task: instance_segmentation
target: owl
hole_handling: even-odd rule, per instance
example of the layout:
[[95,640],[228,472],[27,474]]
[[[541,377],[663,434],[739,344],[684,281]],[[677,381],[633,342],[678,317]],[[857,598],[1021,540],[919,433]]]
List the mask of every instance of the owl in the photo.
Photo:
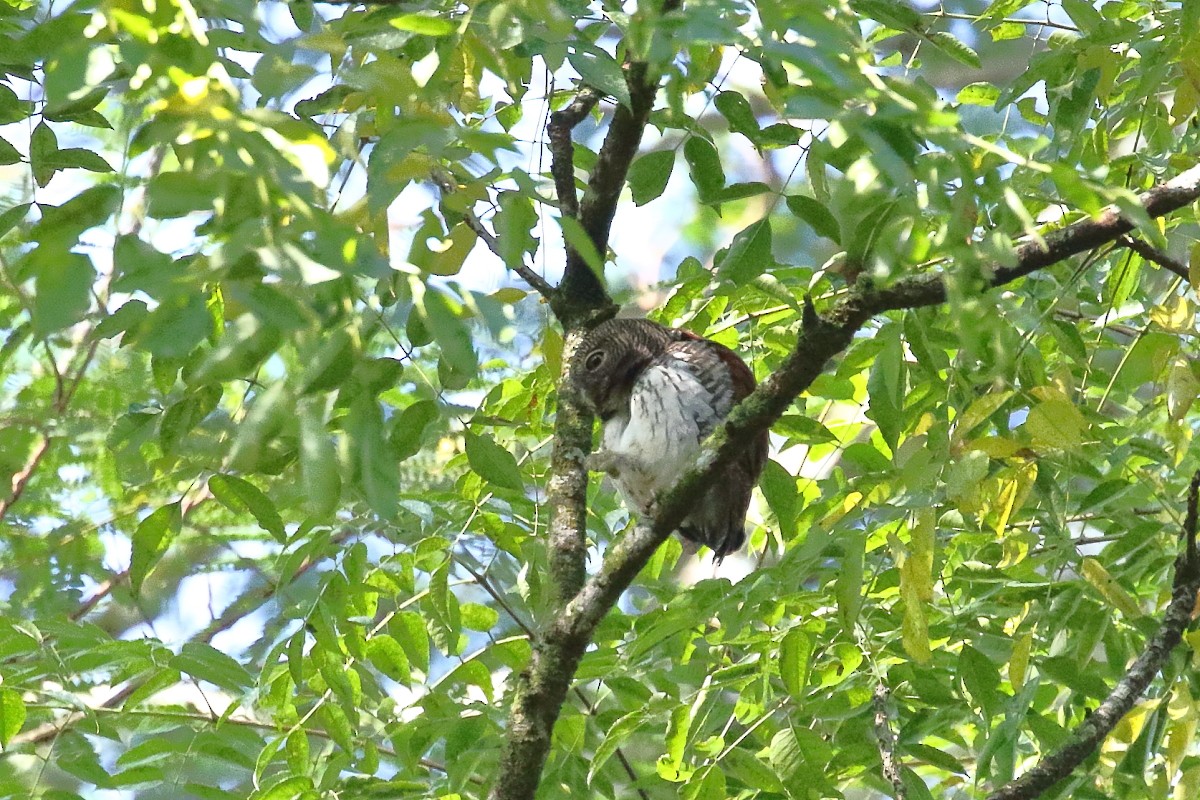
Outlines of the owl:
[[[571,376],[587,406],[602,422],[601,445],[588,461],[589,469],[612,475],[628,505],[644,515],[653,515],[656,494],[671,487],[694,463],[703,440],[755,386],[754,376],[743,360],[729,348],[686,331],[639,319],[610,319],[588,333],[572,359]],[[710,547],[718,560],[741,547],[745,539],[745,520],[753,489],[767,458],[768,434],[764,430],[724,471],[681,524],[678,532],[686,539]]]

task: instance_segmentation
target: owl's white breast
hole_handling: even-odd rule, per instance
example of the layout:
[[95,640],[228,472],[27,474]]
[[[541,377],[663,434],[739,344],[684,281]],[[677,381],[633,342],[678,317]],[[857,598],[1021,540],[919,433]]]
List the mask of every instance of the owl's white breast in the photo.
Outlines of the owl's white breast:
[[691,366],[683,361],[671,360],[647,368],[637,379],[632,391],[628,413],[619,413],[605,422],[603,429],[603,448],[619,457],[620,469],[617,480],[627,498],[633,505],[644,509],[657,493],[672,486],[697,457],[701,440],[715,424],[716,413],[712,405],[712,395],[696,377]]

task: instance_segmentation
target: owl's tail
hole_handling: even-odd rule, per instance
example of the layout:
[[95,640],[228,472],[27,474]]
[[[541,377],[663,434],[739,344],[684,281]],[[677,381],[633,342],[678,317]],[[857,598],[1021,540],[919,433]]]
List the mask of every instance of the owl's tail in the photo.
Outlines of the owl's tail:
[[749,486],[745,490],[727,483],[721,483],[711,489],[700,501],[697,506],[681,525],[678,531],[683,538],[707,546],[712,550],[718,563],[727,555],[740,549],[746,540],[745,520],[750,498]]

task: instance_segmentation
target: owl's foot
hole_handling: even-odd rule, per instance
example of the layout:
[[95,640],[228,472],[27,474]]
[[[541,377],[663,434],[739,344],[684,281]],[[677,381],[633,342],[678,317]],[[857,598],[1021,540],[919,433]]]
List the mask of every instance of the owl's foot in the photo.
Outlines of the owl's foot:
[[605,450],[601,450],[591,453],[585,460],[585,466],[588,471],[593,472],[602,472],[614,477],[619,476],[621,459],[615,453]]
[[656,520],[660,507],[656,496],[647,501],[640,510],[642,517],[649,520]]

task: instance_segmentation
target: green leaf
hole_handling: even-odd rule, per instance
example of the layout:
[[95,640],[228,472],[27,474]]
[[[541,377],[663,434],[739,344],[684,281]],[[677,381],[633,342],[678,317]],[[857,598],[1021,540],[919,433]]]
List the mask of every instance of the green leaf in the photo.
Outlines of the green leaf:
[[961,64],[976,69],[980,69],[982,65],[978,54],[965,44],[949,33],[941,31],[932,31],[925,34],[926,39],[940,51]]
[[724,279],[738,285],[747,283],[759,275],[772,269],[775,263],[772,251],[772,231],[769,218],[765,217],[737,233],[729,246],[718,252],[714,258],[718,274]]
[[440,348],[442,356],[450,367],[461,374],[472,377],[477,369],[477,358],[471,336],[467,327],[452,309],[446,297],[439,291],[431,287],[426,290],[423,286],[420,292],[414,292],[426,325]]
[[672,709],[665,739],[665,756],[669,763],[677,768],[683,761],[684,752],[692,720],[692,712],[691,707],[684,705],[678,705]]
[[376,634],[367,641],[367,651],[370,662],[385,675],[393,680],[406,686],[410,684],[412,680],[410,663],[403,647],[392,637],[386,634]]
[[499,247],[499,255],[510,269],[523,265],[526,253],[533,253],[537,248],[538,241],[530,233],[539,221],[531,200],[515,191],[504,191],[499,193],[497,200],[499,208],[493,219]]
[[53,130],[43,121],[38,123],[31,135],[29,155],[31,168],[35,180],[38,186],[46,186],[59,168],[53,164],[54,157],[58,150],[57,138]]
[[786,689],[796,704],[802,703],[804,699],[804,690],[807,684],[813,645],[811,639],[804,631],[798,628],[792,628],[784,636],[781,642],[779,654],[780,664],[780,675]]
[[104,317],[96,327],[95,336],[102,339],[115,337],[131,329],[135,328],[145,319],[149,312],[146,303],[141,300],[129,300],[109,316]]
[[113,172],[111,165],[102,157],[96,153],[82,148],[70,148],[59,150],[49,159],[56,169],[81,168],[89,171],[104,173]]
[[203,296],[192,293],[181,293],[159,304],[138,327],[134,343],[157,357],[172,358],[185,356],[206,339],[212,328],[212,319]]
[[26,707],[19,692],[3,686],[0,690],[0,748],[7,749],[10,742],[21,731],[26,719]]
[[403,611],[396,614],[389,629],[394,637],[401,645],[412,663],[423,672],[428,673],[430,665],[429,635],[423,618],[417,613],[410,611]]
[[604,271],[604,263],[591,238],[581,224],[574,217],[557,217],[557,219],[569,248],[579,254],[593,273],[602,278]]
[[774,735],[768,748],[767,755],[770,765],[782,781],[789,782],[805,767],[805,757],[794,730],[790,728],[783,728]]
[[188,394],[166,408],[161,417],[159,428],[160,442],[165,453],[174,453],[181,440],[215,409],[222,395],[221,386],[210,385]]
[[[288,775],[278,779],[273,779],[260,788],[249,795],[250,800],[293,800],[310,796],[313,792],[313,781],[311,777],[298,775]],[[332,738],[341,745],[340,737],[336,735],[342,733],[342,728],[331,724],[327,717],[329,704],[325,704],[320,710],[321,718]],[[342,719],[346,720],[343,713]]]
[[587,782],[590,786],[603,766],[630,736],[645,725],[647,709],[643,707],[634,710],[617,719],[609,728],[604,738],[596,749],[588,766]]
[[22,203],[7,209],[0,213],[0,237],[4,236],[10,230],[19,224],[27,215],[33,203]]
[[298,411],[300,430],[300,443],[299,454],[305,506],[314,517],[327,518],[336,511],[341,497],[341,472],[332,438],[327,431],[324,422],[321,403],[316,400],[301,400]]
[[452,20],[437,16],[430,13],[411,13],[388,19],[389,24],[400,30],[413,32],[421,35],[438,37],[448,35],[456,31],[456,25]]
[[122,191],[115,185],[101,184],[84,190],[59,206],[39,204],[43,217],[32,229],[31,236],[42,243],[63,243],[72,246],[84,231],[104,224],[119,208],[122,201]]
[[90,259],[80,253],[67,253],[51,258],[41,258],[36,268],[33,314],[33,325],[35,333],[45,336],[82,321],[90,305],[90,293],[95,275]]
[[721,91],[714,97],[713,102],[718,111],[726,118],[731,130],[744,135],[752,142],[757,143],[757,136],[760,126],[749,102],[743,95],[735,91]]
[[3,138],[0,138],[0,166],[15,164],[20,162],[22,158],[21,154],[13,145]]
[[841,232],[839,224],[832,214],[818,201],[803,195],[791,195],[786,198],[787,205],[792,214],[804,221],[818,234],[836,243],[841,245]]
[[254,682],[249,672],[232,657],[203,642],[189,642],[184,644],[180,653],[169,660],[170,666],[192,676],[233,692],[239,694],[252,686]]
[[351,452],[357,455],[357,464],[359,472],[359,485],[372,509],[384,519],[392,519],[398,511],[399,476],[395,454],[386,437],[381,410],[378,403],[371,397],[359,396],[354,402],[348,428]]
[[158,508],[139,523],[132,537],[132,553],[130,571],[130,581],[135,594],[139,593],[145,578],[161,558],[168,548],[173,537],[179,534],[182,524],[182,514],[180,502],[175,502]]
[[772,188],[763,182],[754,181],[731,184],[721,189],[714,198],[714,203],[726,203],[773,192]]
[[875,340],[884,342],[884,347],[877,355],[868,379],[869,409],[866,415],[877,424],[885,442],[894,453],[897,449],[900,435],[905,423],[903,411],[907,388],[907,367],[900,335],[900,326],[888,323],[876,334]]
[[958,671],[959,677],[966,689],[989,716],[995,713],[1000,701],[999,691],[1000,675],[994,664],[971,645],[964,645],[958,661]]
[[492,440],[469,432],[465,432],[465,448],[468,461],[473,471],[489,482],[501,488],[519,491],[523,490],[524,484],[516,459],[511,453]]
[[407,459],[419,452],[425,428],[440,417],[438,405],[430,400],[419,400],[403,410],[392,425],[390,439],[399,460]]
[[585,51],[576,51],[568,54],[567,59],[570,64],[580,75],[585,83],[615,98],[619,103],[627,108],[631,107],[631,100],[624,73],[619,64],[606,52],[598,48],[590,48]]
[[59,102],[47,107],[43,113],[44,117],[51,121],[76,121],[81,117],[95,109],[110,93],[110,89],[106,87],[97,87],[81,95]]
[[242,478],[225,474],[215,474],[208,479],[208,486],[214,497],[233,512],[240,514],[248,511],[255,519],[259,526],[271,534],[280,543],[286,543],[287,538],[282,519],[271,500],[255,486]]
[[989,107],[995,106],[999,98],[999,89],[991,84],[983,82],[975,82],[967,85],[960,89],[956,98],[958,103]]
[[1087,425],[1085,418],[1074,404],[1065,398],[1051,398],[1039,403],[1030,410],[1023,427],[1030,437],[1031,443],[1039,449],[1072,449],[1080,444]]
[[630,167],[627,178],[634,206],[641,206],[661,196],[666,187],[673,170],[676,152],[672,149],[648,153],[635,160]]
[[684,144],[684,157],[688,164],[692,182],[695,187],[699,201],[706,204],[714,201],[725,186],[726,180],[717,150],[711,142],[699,136],[690,136]]
[[355,343],[349,332],[343,329],[337,329],[322,337],[314,352],[305,361],[305,367],[301,381],[301,395],[330,390],[339,387],[346,378],[350,375],[356,364],[357,358]]
[[153,176],[147,188],[147,213],[155,218],[162,219],[181,217],[194,212],[211,211],[215,200],[211,184],[196,175],[186,172],[166,172]]
[[471,630],[486,632],[495,627],[499,620],[499,615],[497,611],[487,606],[476,603],[463,603],[460,607],[460,614],[463,626]]
[[785,540],[789,540],[796,535],[797,527],[798,496],[795,477],[774,460],[768,460],[763,471],[759,484],[770,508],[779,523],[780,533]]
[[834,591],[838,606],[838,612],[843,625],[848,629],[852,628],[856,621],[863,602],[862,590],[863,585],[865,546],[865,536],[862,532],[856,531],[843,535],[843,552],[842,565],[835,582]]

